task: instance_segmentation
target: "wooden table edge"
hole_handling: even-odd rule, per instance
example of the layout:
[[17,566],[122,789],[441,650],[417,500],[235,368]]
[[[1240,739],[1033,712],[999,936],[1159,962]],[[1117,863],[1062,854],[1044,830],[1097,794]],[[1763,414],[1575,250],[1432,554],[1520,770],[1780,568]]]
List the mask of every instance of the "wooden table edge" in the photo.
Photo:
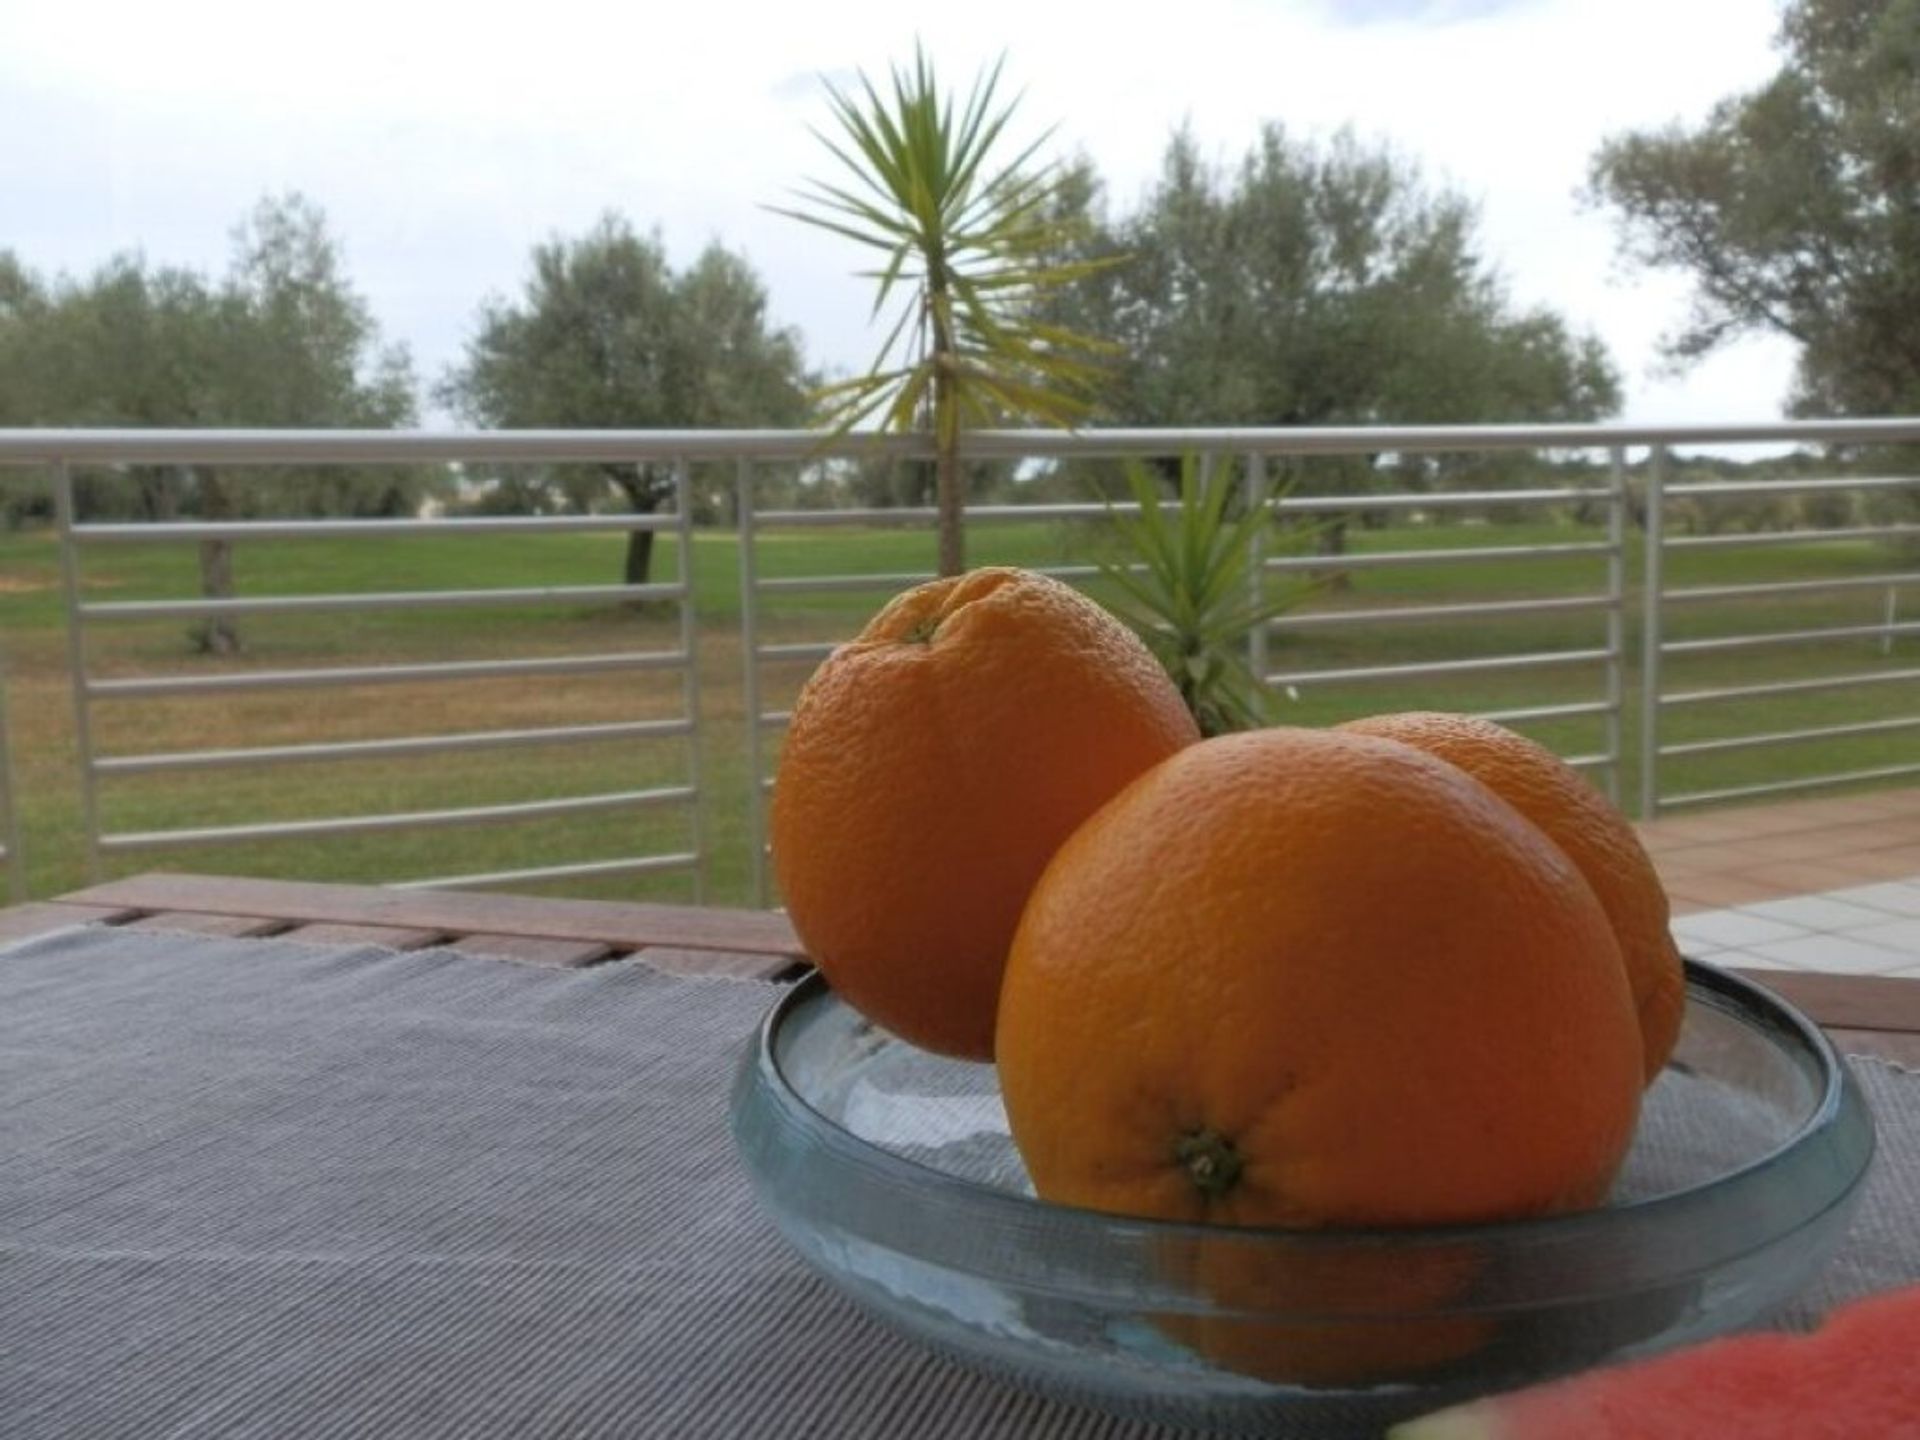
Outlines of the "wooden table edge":
[[387,927],[438,932],[454,947],[467,934],[603,946],[615,956],[659,948],[681,955],[711,954],[713,970],[735,976],[751,971],[787,975],[806,963],[805,953],[785,916],[774,912],[645,903],[558,899],[477,891],[388,889],[376,886],[236,878],[153,871],[91,886],[60,897],[59,902],[149,913],[160,911],[263,918],[294,925],[325,924]]
[[[743,978],[790,979],[805,967],[805,956],[787,919],[778,913],[668,905],[556,899],[464,891],[433,891],[153,872],[95,885],[52,899],[0,910],[0,945],[81,923],[121,924],[167,914],[272,922],[294,936],[306,926],[359,926],[432,933],[456,949],[462,936],[518,937],[553,963],[577,965],[608,956],[669,957],[676,973],[711,973]],[[1737,969],[1733,972],[1777,994],[1815,1021],[1848,1053],[1868,1053],[1920,1067],[1920,978]]]

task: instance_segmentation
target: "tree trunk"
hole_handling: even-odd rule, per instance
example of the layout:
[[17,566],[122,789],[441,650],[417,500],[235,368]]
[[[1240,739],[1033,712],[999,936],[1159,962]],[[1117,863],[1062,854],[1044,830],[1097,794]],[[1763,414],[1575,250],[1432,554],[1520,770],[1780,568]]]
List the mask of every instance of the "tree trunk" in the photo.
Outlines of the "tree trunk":
[[[611,482],[625,495],[635,514],[651,514],[657,512],[662,489],[652,483],[641,466],[608,464],[602,469]],[[628,532],[623,574],[624,583],[636,585],[650,583],[655,531],[635,529]],[[637,609],[645,602],[629,602]]]
[[965,478],[958,456],[959,438],[957,424],[949,419],[954,400],[952,379],[944,363],[936,374],[934,385],[934,410],[937,441],[935,469],[935,484],[938,519],[938,571],[941,576],[955,576],[965,570],[964,524]]
[[[232,541],[210,538],[199,543],[199,562],[202,596],[214,599],[230,598],[235,594],[232,566]],[[232,497],[223,478],[212,467],[196,467],[193,472],[200,498],[200,519],[216,524],[233,517]],[[241,639],[232,620],[222,614],[207,618],[189,631],[189,639],[200,652],[218,655],[232,655],[242,650]]]
[[179,488],[174,471],[165,467],[139,467],[132,471],[139,494],[140,513],[143,519],[158,522],[172,521],[177,518]]
[[624,565],[624,582],[631,585],[649,584],[652,555],[656,533],[650,530],[632,530],[628,534]]
[[[1348,516],[1335,515],[1320,530],[1317,543],[1318,552],[1322,555],[1339,557],[1347,553]],[[1315,578],[1328,590],[1344,591],[1351,588],[1351,574],[1343,569],[1334,569],[1327,572],[1315,572]]]
[[964,485],[957,458],[949,449],[943,446],[936,461],[936,493],[938,512],[938,569],[941,576],[957,576],[965,570],[964,537]]

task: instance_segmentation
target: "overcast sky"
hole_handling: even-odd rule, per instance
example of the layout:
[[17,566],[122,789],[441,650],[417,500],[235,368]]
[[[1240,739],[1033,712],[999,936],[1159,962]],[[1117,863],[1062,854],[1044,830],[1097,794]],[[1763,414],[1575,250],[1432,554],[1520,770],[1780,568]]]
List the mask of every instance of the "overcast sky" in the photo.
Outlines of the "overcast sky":
[[749,257],[768,283],[775,319],[800,329],[814,363],[853,369],[874,343],[852,246],[764,211],[822,164],[808,126],[826,118],[819,77],[881,72],[922,37],[951,84],[1003,51],[1033,129],[1056,122],[1059,149],[1090,154],[1123,209],[1149,184],[1171,131],[1185,121],[1216,159],[1237,159],[1265,119],[1317,136],[1344,126],[1394,145],[1481,205],[1483,245],[1521,304],[1548,303],[1605,338],[1626,381],[1625,420],[1736,421],[1779,416],[1793,357],[1784,341],[1750,340],[1677,378],[1660,370],[1655,341],[1683,315],[1683,282],[1620,271],[1608,221],[1577,198],[1596,143],[1621,129],[1699,118],[1718,97],[1760,82],[1774,69],[1772,0],[1193,0],[1137,6],[982,0],[920,13],[893,0],[604,4],[575,0],[513,5],[354,0],[297,8],[250,0],[0,0],[0,242],[40,271],[83,273],[117,250],[142,250],[151,262],[224,270],[232,224],[264,193],[298,189],[323,207],[388,338],[405,342],[428,382],[458,359],[483,296],[517,290],[534,243],[582,231],[609,207],[660,231],[676,264],[716,237]]

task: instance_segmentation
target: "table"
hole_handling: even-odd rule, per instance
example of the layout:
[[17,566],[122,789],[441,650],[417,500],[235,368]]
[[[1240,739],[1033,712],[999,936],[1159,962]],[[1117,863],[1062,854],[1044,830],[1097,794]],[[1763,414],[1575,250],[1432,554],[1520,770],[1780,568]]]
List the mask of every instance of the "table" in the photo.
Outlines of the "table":
[[[721,1153],[731,1056],[768,1005],[770,986],[804,973],[804,957],[786,920],[771,913],[151,874],[0,912],[0,945],[46,936],[34,953],[17,952],[23,1065],[15,1119],[53,1105],[59,1124],[21,1133],[22,1153],[60,1161],[11,1173],[11,1213],[28,1241],[9,1257],[21,1347],[0,1384],[17,1405],[4,1429],[37,1440],[167,1433],[246,1436],[684,1435],[699,1440],[781,1434],[1037,1437],[1073,1429],[1118,1440],[1173,1440],[1144,1422],[1100,1420],[932,1357],[832,1299],[788,1254]],[[1920,1062],[1920,986],[1911,981],[1770,972],[1758,975],[1829,1025],[1844,1049]],[[1916,1169],[1911,1128],[1878,1172],[1893,1187],[1864,1220],[1860,1254],[1920,1276],[1905,1205]],[[1840,1256],[1821,1306],[1870,1288]]]
[[237,937],[281,937],[317,944],[374,944],[401,951],[444,945],[468,952],[572,969],[630,955],[671,973],[724,975],[738,978],[792,979],[804,972],[806,957],[789,923],[777,913],[656,904],[596,902],[477,892],[417,890],[152,872],[102,884],[48,900],[0,910],[0,945],[77,924],[98,923]]
[[[78,923],[120,924],[233,936],[281,936],[318,943],[376,943],[399,951],[446,944],[468,953],[501,955],[533,963],[576,968],[631,954],[667,971],[787,981],[806,972],[805,954],[787,919],[778,913],[654,904],[567,900],[477,892],[413,890],[151,872],[98,885],[48,900],[0,910],[0,945]],[[1770,970],[1741,973],[1779,993],[1828,1030],[1844,1052],[1872,1054],[1920,1068],[1920,980]]]

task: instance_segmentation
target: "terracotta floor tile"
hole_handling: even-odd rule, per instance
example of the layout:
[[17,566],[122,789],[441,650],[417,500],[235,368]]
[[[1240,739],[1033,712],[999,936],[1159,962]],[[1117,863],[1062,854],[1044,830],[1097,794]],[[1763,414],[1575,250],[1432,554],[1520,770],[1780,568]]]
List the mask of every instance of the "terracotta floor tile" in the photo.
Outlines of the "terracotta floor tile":
[[1725,869],[1709,860],[1677,860],[1670,856],[1653,856],[1655,870],[1669,882],[1685,877],[1726,873]]
[[1692,900],[1676,893],[1669,887],[1668,894],[1671,915],[1676,918],[1690,914],[1706,912],[1721,907],[1712,902]]
[[1644,840],[1658,844],[1695,844],[1736,840],[1748,833],[1738,822],[1720,814],[1664,818],[1638,826]]
[[1707,908],[1722,908],[1778,898],[1796,892],[1789,887],[1763,882],[1747,876],[1723,875],[1686,877],[1677,885],[1668,888],[1671,895]]
[[1872,797],[1875,802],[1891,813],[1920,813],[1920,789],[1904,789],[1878,792]]
[[1726,847],[1728,851],[1736,850],[1742,855],[1756,857],[1764,862],[1792,862],[1821,859],[1836,852],[1839,844],[1838,837],[1828,830],[1814,830],[1803,832],[1759,837]]
[[1773,835],[1742,842],[1724,842],[1711,847],[1711,854],[1688,855],[1682,862],[1699,868],[1710,861],[1714,869],[1721,871],[1735,871],[1755,865],[1776,864],[1797,858],[1804,854],[1804,847],[1780,843],[1784,837]]
[[1855,796],[1829,802],[1832,812],[1843,821],[1869,821],[1873,818],[1889,813],[1909,813],[1899,804],[1889,807],[1881,799],[1871,796]]
[[1811,861],[1758,866],[1737,872],[1732,878],[1745,879],[1780,886],[1785,893],[1805,894],[1847,887],[1856,883],[1856,873],[1831,864]]
[[1916,807],[1905,798],[1906,791],[1880,791],[1876,792],[1863,792],[1845,798],[1847,804],[1863,817],[1880,818],[1913,814]]
[[1824,823],[1817,813],[1803,816],[1792,804],[1724,812],[1726,818],[1737,821],[1742,839],[1756,839],[1799,832],[1819,828]]
[[1904,855],[1895,856],[1883,851],[1871,851],[1833,857],[1824,862],[1827,866],[1853,874],[1866,881],[1895,880],[1904,879],[1920,874],[1920,865]]

